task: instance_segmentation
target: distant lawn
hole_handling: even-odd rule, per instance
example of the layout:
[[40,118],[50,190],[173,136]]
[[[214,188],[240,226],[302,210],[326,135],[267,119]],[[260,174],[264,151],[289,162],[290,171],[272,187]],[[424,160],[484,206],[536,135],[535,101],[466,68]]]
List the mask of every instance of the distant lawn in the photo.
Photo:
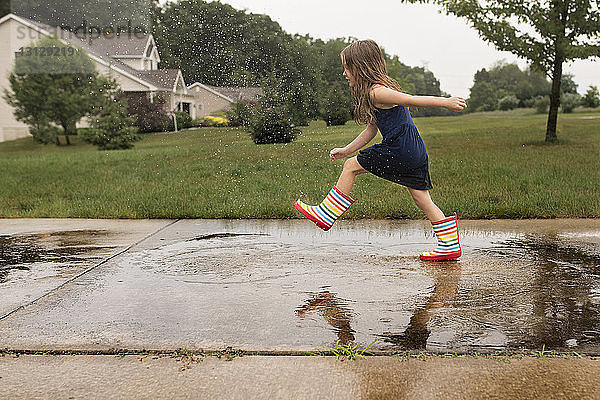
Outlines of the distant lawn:
[[[236,128],[206,128],[176,133],[148,135],[131,150],[100,151],[75,139],[72,146],[38,145],[29,138],[0,144],[0,217],[173,218],[282,218],[299,216],[292,203],[299,197],[310,203],[320,202],[339,176],[343,162],[331,163],[328,150],[348,144],[363,129],[351,122],[342,127],[327,127],[320,121],[311,124],[295,142],[285,145],[254,145],[246,132]],[[600,217],[600,112],[559,115],[559,145],[544,144],[546,116],[520,111],[511,112],[478,113],[457,117],[418,118],[416,123],[428,148],[433,185],[432,198],[448,214],[456,210],[461,218],[515,218]],[[359,199],[344,218],[424,218],[404,188],[371,175],[360,175],[353,193]]]

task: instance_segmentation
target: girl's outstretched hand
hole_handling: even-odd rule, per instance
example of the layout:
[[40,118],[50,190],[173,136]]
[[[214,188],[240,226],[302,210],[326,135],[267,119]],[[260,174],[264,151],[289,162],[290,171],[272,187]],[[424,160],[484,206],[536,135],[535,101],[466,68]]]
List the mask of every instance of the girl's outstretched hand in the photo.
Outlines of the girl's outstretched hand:
[[457,112],[461,111],[465,108],[467,107],[466,100],[460,97],[452,97],[446,99],[446,103],[445,108],[449,109],[450,111]]
[[334,148],[334,149],[330,151],[330,157],[332,161],[335,161],[339,159],[343,158],[347,156],[347,154],[344,148]]

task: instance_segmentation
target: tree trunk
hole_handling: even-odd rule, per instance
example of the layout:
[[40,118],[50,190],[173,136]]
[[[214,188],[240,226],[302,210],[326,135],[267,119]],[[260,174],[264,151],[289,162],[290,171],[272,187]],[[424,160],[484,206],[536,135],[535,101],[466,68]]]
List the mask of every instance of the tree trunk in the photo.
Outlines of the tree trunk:
[[545,141],[548,142],[554,143],[558,141],[556,132],[557,124],[558,110],[560,103],[560,92],[562,73],[562,59],[556,54],[553,69],[553,76],[552,87],[550,97],[550,105],[547,124],[547,128]]
[[69,135],[65,135],[66,143],[68,145],[70,145]]

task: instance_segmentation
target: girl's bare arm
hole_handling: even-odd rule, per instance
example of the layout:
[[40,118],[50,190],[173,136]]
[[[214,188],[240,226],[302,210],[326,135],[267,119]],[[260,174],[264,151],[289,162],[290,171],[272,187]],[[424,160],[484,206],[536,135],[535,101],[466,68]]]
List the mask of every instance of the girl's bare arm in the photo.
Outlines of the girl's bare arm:
[[382,86],[377,86],[372,91],[372,99],[376,104],[395,105],[421,107],[444,107],[452,111],[458,112],[466,108],[466,101],[462,98],[458,97],[444,98],[446,97],[424,96],[415,96],[404,93]]
[[333,161],[342,158],[346,157],[347,155],[351,154],[367,145],[376,135],[378,131],[377,125],[373,123],[369,123],[365,129],[352,142],[343,148],[336,148],[330,151],[330,156]]

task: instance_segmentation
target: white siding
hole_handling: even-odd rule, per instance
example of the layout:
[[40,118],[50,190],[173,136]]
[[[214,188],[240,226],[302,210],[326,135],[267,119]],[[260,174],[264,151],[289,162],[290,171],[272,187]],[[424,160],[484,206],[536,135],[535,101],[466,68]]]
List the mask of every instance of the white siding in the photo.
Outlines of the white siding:
[[12,140],[24,137],[30,137],[27,125],[20,122],[15,119],[13,113],[13,108],[7,104],[3,97],[4,89],[9,89],[10,85],[8,80],[8,76],[14,65],[15,53],[20,47],[25,47],[39,39],[37,32],[11,19],[0,25],[0,58],[2,61],[0,64],[0,142],[8,140]]

